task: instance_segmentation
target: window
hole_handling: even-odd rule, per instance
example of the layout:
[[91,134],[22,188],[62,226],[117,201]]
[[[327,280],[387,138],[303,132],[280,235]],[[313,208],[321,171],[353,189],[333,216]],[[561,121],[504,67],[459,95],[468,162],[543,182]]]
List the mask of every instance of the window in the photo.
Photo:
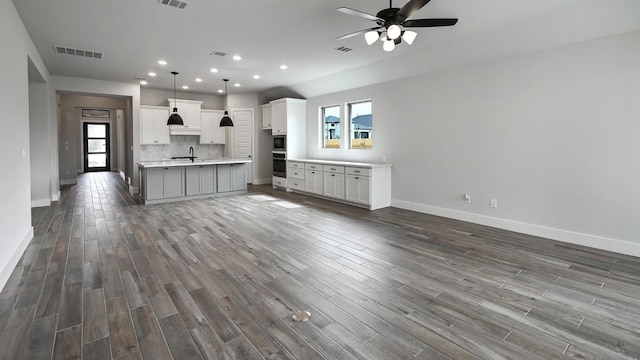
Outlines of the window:
[[323,131],[323,139],[322,146],[325,148],[340,148],[340,131],[341,125],[340,112],[340,108],[339,104],[334,106],[321,107],[321,119]]
[[347,104],[348,110],[350,141],[350,148],[361,149],[368,149],[372,148],[372,104],[371,100],[364,100],[366,101],[355,102]]

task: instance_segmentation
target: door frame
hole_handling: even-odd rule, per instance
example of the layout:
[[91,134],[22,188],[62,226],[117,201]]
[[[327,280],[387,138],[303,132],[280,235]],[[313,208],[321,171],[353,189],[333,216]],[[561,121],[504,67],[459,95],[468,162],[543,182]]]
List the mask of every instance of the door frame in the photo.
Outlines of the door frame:
[[[111,125],[112,125],[110,121],[82,121],[82,145],[83,167],[83,171],[85,172],[111,171]],[[88,148],[87,144],[88,138],[87,129],[88,125],[102,125],[106,126],[105,138],[106,142],[106,166],[99,168],[89,168],[88,163]]]
[[[250,165],[251,165],[251,176],[246,178],[247,183],[253,184],[257,166],[255,154],[256,150],[256,146],[255,141],[256,137],[255,120],[255,112],[254,108],[234,108],[230,111],[232,119],[235,119],[234,114],[237,111],[247,111],[251,113],[251,117],[249,126],[251,139],[250,138],[251,148],[251,152],[250,157],[252,161]],[[231,143],[230,156],[234,158],[236,157],[235,138],[235,128],[232,132]]]

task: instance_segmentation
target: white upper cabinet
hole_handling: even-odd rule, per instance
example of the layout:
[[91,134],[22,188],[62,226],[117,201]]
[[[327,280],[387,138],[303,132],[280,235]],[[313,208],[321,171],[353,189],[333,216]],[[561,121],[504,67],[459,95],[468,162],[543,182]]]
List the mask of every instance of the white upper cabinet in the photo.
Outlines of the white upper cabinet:
[[272,108],[271,104],[265,104],[261,106],[262,112],[262,128],[265,129],[272,129],[272,122],[271,118],[272,118],[271,114]]
[[170,111],[172,112],[174,107],[177,107],[178,113],[183,120],[184,125],[170,125],[170,135],[199,135],[201,131],[201,107],[202,101],[185,100],[179,99],[176,100],[168,98]]
[[287,130],[287,106],[286,102],[277,102],[271,104],[271,114],[272,134],[277,135],[281,134],[282,135],[286,134]]
[[154,144],[158,145],[163,144],[169,144],[170,142],[169,126],[166,124],[169,117],[169,109],[165,107],[147,106],[140,106],[140,132],[141,136],[140,143],[142,145],[149,145]]
[[201,110],[201,123],[200,144],[226,144],[226,128],[218,126],[224,114],[224,110]]

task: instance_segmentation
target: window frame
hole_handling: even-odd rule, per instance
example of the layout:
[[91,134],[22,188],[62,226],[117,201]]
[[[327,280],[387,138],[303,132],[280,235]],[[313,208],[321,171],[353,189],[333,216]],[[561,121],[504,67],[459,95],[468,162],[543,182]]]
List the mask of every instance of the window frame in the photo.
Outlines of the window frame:
[[[321,149],[340,149],[343,147],[342,132],[343,134],[342,107],[340,104],[332,104],[332,105],[319,106],[319,135],[320,145],[319,143]],[[338,146],[326,146],[325,129],[325,110],[330,108],[338,108],[338,113],[339,121],[336,127],[338,134]]]
[[[348,149],[365,150],[371,150],[373,147],[373,103],[372,99],[364,99],[362,100],[346,102],[345,107],[345,118],[348,120],[346,125],[348,129],[347,133],[349,134],[348,143]],[[368,131],[366,140],[367,139],[371,145],[368,147],[364,146],[356,147],[353,146],[353,142],[359,138],[354,137],[355,129],[354,130],[351,116],[352,106],[359,104],[366,103],[370,103],[371,110],[370,113],[372,121],[371,124],[371,129]]]

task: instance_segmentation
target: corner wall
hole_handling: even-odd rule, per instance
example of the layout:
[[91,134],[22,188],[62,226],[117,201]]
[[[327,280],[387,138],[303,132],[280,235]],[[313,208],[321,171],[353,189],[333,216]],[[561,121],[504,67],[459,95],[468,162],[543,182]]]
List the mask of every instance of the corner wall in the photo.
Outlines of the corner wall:
[[[307,152],[310,157],[381,162],[384,155],[393,164],[392,206],[464,220],[623,253],[640,256],[640,140],[640,62],[640,32],[634,32],[490,62],[480,63],[401,80],[310,98],[307,107]],[[373,150],[319,149],[318,107],[367,98],[373,99]],[[464,193],[471,194],[472,204],[464,204]],[[498,199],[498,208],[489,208],[490,199]]]
[[4,286],[28,243],[33,238],[33,229],[31,225],[30,147],[29,130],[29,95],[28,60],[30,58],[45,82],[49,82],[49,74],[33,44],[11,0],[0,0],[0,48],[12,50],[3,52],[0,59],[0,107],[3,111],[2,122],[2,131],[0,131],[0,166],[3,170],[0,180],[0,258],[0,288]]

